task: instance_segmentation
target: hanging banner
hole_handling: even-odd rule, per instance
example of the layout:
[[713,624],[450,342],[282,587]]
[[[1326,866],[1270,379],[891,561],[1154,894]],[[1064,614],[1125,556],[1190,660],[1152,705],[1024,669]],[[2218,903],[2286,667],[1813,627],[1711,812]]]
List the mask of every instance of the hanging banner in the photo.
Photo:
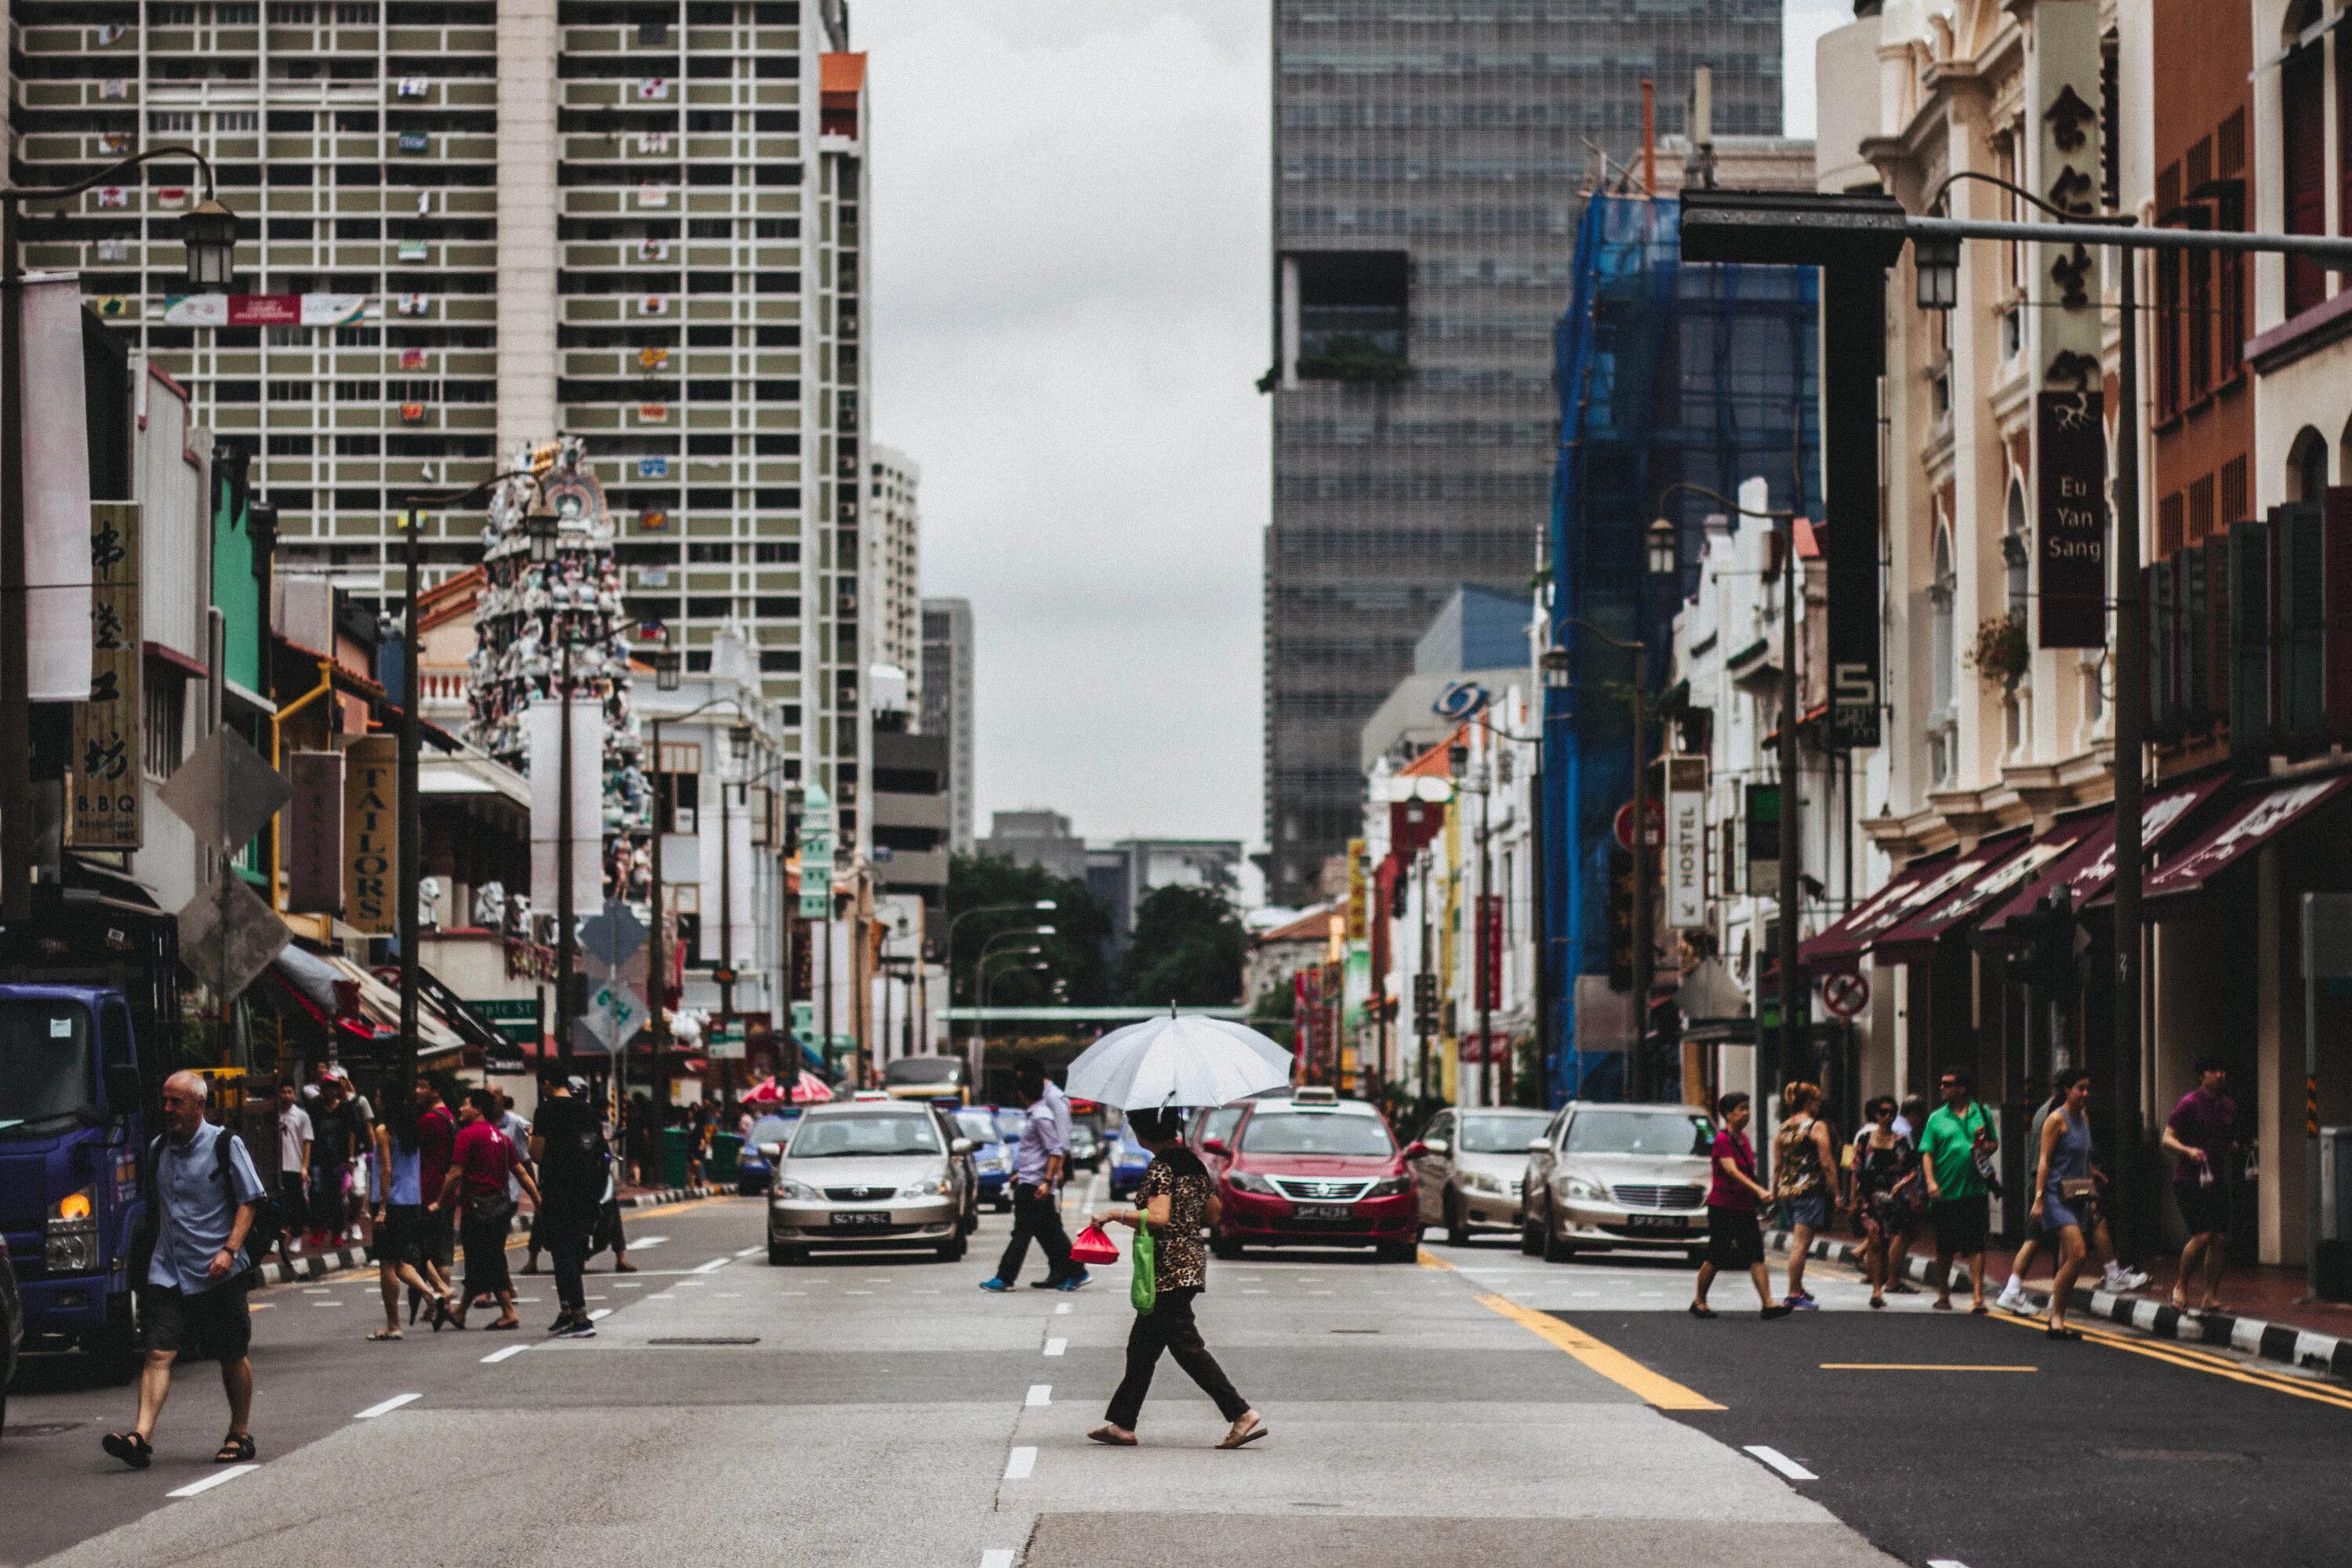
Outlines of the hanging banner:
[[1483,1010],[1490,1011],[1503,1006],[1501,975],[1504,938],[1504,900],[1498,895],[1487,894],[1477,897],[1475,1003]]
[[397,929],[397,901],[394,889],[397,872],[397,738],[387,735],[373,735],[353,740],[344,750],[345,773],[343,844],[343,921],[356,931],[368,934],[391,934]]
[[[570,850],[574,909],[583,912],[604,902],[603,839],[603,762],[606,726],[602,700],[575,691],[571,698],[572,841]],[[563,709],[553,698],[534,698],[524,710],[526,756],[530,784],[533,901],[541,911],[557,909],[562,852]]]
[[829,921],[832,911],[832,876],[834,865],[832,807],[830,798],[822,784],[812,783],[805,791],[800,846],[800,916],[808,921]]
[[1701,756],[1670,756],[1666,761],[1665,925],[1676,929],[1696,929],[1706,925],[1706,816],[1707,762]]
[[289,325],[341,325],[362,318],[369,297],[351,294],[255,295],[203,295],[168,296],[163,308],[166,324],[202,326]]
[[26,398],[18,419],[23,455],[23,549],[28,699],[35,702],[82,702],[92,684],[90,552],[94,520],[89,480],[89,413],[85,404],[83,310],[79,278],[71,274],[41,274],[25,279],[20,309],[23,385],[38,393]]
[[84,848],[137,848],[143,843],[141,802],[143,682],[139,580],[140,513],[136,502],[101,501],[90,505],[88,561],[91,584],[89,637],[91,668],[87,700],[72,705],[70,844]]
[[2097,394],[2044,391],[2035,397],[2037,463],[2038,647],[2047,648],[2098,648],[2105,643],[2106,522],[2105,494],[2107,463],[2105,435]]
[[344,753],[331,752],[295,752],[288,760],[288,781],[292,792],[287,816],[284,865],[287,912],[341,914],[344,909],[343,831],[345,824]]
[[1368,886],[1365,839],[1354,838],[1348,843],[1348,900],[1344,937],[1348,942],[1362,942],[1368,938]]
[[1827,594],[1826,655],[1831,676],[1826,733],[1828,746],[1835,750],[1872,749],[1881,744],[1881,668],[1879,412],[1885,353],[1885,273],[1875,267],[1822,269],[1823,461],[1826,521],[1821,534]]

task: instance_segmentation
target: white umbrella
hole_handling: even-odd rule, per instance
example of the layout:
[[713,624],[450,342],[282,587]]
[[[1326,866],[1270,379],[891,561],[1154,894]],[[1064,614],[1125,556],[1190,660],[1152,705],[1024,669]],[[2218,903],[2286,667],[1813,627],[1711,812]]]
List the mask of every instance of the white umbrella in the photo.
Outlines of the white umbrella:
[[1172,1014],[1123,1027],[1103,1037],[1074,1060],[1067,1070],[1066,1087],[1069,1096],[1111,1105],[1124,1110],[1216,1106],[1291,1083],[1292,1055],[1276,1041],[1239,1024],[1200,1016],[1179,1016]]

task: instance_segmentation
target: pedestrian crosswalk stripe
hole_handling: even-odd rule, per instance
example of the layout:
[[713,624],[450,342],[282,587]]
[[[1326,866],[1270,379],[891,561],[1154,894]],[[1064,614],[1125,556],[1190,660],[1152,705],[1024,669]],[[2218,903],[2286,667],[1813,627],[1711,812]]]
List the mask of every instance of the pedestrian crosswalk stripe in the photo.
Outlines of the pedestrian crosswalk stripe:
[[627,1245],[631,1250],[640,1251],[667,1243],[670,1238],[664,1235],[636,1237],[630,1238]]
[[1928,1559],[1925,1568],[1968,1568],[1967,1564],[1958,1560],[1946,1558],[1944,1559]]
[[1813,1480],[1819,1479],[1815,1474],[1769,1446],[1751,1445],[1745,1447],[1745,1451],[1791,1480]]
[[188,1485],[167,1492],[166,1497],[174,1499],[193,1497],[260,1468],[256,1462],[230,1466]]
[[602,1308],[592,1310],[589,1314],[591,1321],[599,1321],[611,1315],[614,1310],[609,1308]]
[[1049,1357],[1059,1357],[1065,1353],[1067,1342],[1066,1337],[1053,1337],[1045,1342],[1043,1353]]
[[694,1274],[708,1274],[726,1266],[732,1260],[727,1258],[720,1258],[710,1260],[689,1271]]
[[1073,1304],[1068,1302],[1063,1302],[1055,1304],[1055,1315],[1069,1315],[1073,1310]]
[[1496,1295],[1480,1295],[1476,1299],[1482,1305],[1518,1323],[1572,1356],[1591,1370],[1627,1389],[1657,1408],[1679,1410],[1719,1410],[1726,1407],[1645,1366],[1634,1359],[1550,1315],[1524,1307]]
[[527,1343],[516,1343],[503,1348],[479,1358],[484,1364],[492,1364],[503,1362],[530,1348]]
[[1028,1479],[1034,1471],[1038,1451],[1034,1446],[1014,1447],[1011,1451],[1003,1479],[1013,1480]]
[[422,1398],[422,1393],[408,1393],[396,1395],[356,1413],[354,1419],[368,1419],[383,1415]]
[[1013,1548],[989,1549],[983,1552],[981,1562],[981,1568],[1013,1568],[1016,1562],[1016,1552]]
[[733,1255],[739,1258],[751,1257],[763,1250],[760,1245],[740,1249]]
[[1025,1405],[1033,1407],[1051,1405],[1051,1384],[1035,1384],[1030,1386],[1024,1402]]

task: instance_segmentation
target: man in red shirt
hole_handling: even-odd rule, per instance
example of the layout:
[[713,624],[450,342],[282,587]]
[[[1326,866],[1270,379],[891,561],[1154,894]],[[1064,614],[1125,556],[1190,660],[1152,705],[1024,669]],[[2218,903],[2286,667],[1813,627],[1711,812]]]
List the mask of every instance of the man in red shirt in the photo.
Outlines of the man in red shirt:
[[[417,1122],[420,1188],[429,1203],[441,1193],[452,1159],[457,1123],[438,1080],[420,1073],[415,1084],[415,1101],[419,1109]],[[450,1273],[455,1262],[455,1231],[449,1210],[436,1205],[428,1210],[425,1223],[424,1275],[441,1295],[450,1294]],[[412,1290],[409,1305],[409,1321],[414,1322],[425,1299]]]
[[480,1088],[470,1091],[460,1109],[451,1163],[434,1207],[458,1210],[460,1234],[465,1247],[466,1278],[460,1305],[452,1315],[461,1330],[467,1310],[477,1298],[487,1293],[499,1300],[501,1316],[486,1329],[508,1331],[518,1327],[514,1292],[505,1254],[515,1206],[507,1188],[510,1175],[536,1205],[541,1201],[538,1186],[519,1151],[497,1124],[503,1107],[495,1092]]

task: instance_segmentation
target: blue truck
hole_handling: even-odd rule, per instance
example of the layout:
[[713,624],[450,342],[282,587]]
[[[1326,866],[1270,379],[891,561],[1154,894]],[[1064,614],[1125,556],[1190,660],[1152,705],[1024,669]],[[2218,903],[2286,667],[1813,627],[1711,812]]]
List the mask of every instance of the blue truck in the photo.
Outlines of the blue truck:
[[159,1121],[161,1081],[180,1065],[176,922],[171,915],[83,891],[44,889],[32,921],[0,924],[0,1229],[21,1300],[25,1352],[79,1352],[102,1359],[118,1376],[136,1368],[138,1335],[131,1254],[144,1206],[139,1164]]

